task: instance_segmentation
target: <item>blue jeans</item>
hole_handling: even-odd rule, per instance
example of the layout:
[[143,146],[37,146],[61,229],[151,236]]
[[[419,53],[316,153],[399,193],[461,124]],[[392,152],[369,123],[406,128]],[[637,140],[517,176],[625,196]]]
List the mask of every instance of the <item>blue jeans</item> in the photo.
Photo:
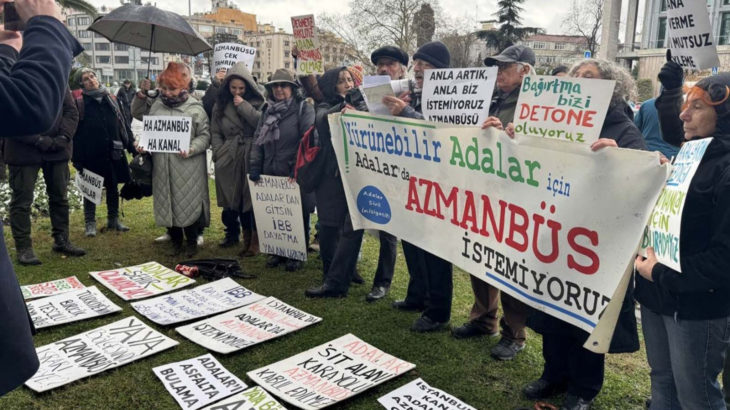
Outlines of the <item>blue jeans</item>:
[[670,316],[659,315],[641,306],[642,328],[645,340],[648,361],[651,368],[651,389],[652,397],[650,410],[663,410],[726,409],[722,391],[718,382],[718,376],[722,369],[726,350],[730,342],[730,317],[707,320],[680,320]]

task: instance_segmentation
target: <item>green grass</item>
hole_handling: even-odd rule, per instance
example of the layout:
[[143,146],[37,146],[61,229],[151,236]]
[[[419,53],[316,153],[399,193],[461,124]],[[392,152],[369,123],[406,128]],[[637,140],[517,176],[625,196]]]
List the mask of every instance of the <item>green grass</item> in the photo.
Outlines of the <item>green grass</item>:
[[[303,270],[292,274],[280,269],[266,269],[264,256],[240,260],[244,270],[258,275],[257,279],[238,281],[244,286],[264,295],[270,295],[322,318],[322,322],[275,340],[260,344],[229,355],[214,354],[224,366],[250,385],[246,372],[285,358],[350,332],[371,344],[393,355],[416,364],[414,370],[332,407],[352,409],[379,409],[377,398],[419,376],[428,383],[458,397],[478,409],[512,409],[524,406],[532,409],[532,403],[522,398],[520,392],[524,384],[540,376],[543,364],[540,336],[530,332],[526,349],[512,362],[498,362],[489,357],[488,350],[497,342],[497,338],[456,341],[446,332],[422,335],[407,330],[418,314],[398,312],[390,307],[391,301],[405,296],[408,276],[400,245],[393,285],[389,296],[374,304],[364,302],[377,264],[378,242],[367,235],[358,269],[366,280],[365,285],[352,285],[348,298],[335,300],[313,300],[303,297],[304,289],[321,282],[321,261],[313,254]],[[50,223],[47,217],[38,219],[33,226],[34,248],[44,265],[29,267],[15,265],[20,284],[32,284],[76,274],[86,286],[97,285],[112,300],[123,308],[123,312],[103,317],[42,330],[34,338],[37,347],[104,325],[136,313],[130,306],[90,277],[88,272],[154,260],[173,268],[177,259],[167,256],[169,244],[154,244],[153,239],[165,231],[154,224],[151,198],[123,203],[123,222],[132,228],[128,233],[100,232],[96,238],[83,237],[83,214],[79,210],[71,215],[71,240],[88,251],[84,258],[66,258],[51,252]],[[153,367],[202,355],[208,351],[175,333],[174,327],[161,327],[143,319],[147,323],[181,343],[172,349],[110,371],[40,394],[22,386],[0,399],[0,409],[177,409],[176,403],[153,373]],[[608,355],[605,384],[594,405],[594,409],[640,409],[649,394],[648,367],[643,349],[635,354]],[[458,325],[465,321],[473,299],[467,274],[457,269],[454,275],[454,298],[451,323]],[[199,253],[199,257],[236,257],[237,249],[220,249],[216,244],[222,237],[220,210],[212,199],[212,225],[205,233],[206,243]],[[16,256],[9,227],[4,235],[14,262]],[[98,227],[105,221],[105,205],[97,209]],[[211,196],[216,193],[211,183]],[[560,404],[560,397],[552,403]]]

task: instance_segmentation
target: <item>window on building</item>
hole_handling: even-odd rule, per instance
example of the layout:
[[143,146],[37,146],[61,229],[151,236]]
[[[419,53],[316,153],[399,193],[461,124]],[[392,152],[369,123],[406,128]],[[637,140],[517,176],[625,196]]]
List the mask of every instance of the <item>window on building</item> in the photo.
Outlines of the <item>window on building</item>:
[[[719,39],[719,45],[726,45],[730,44],[730,12],[725,12],[721,14],[721,19]],[[725,0],[725,4],[729,4],[730,0]]]
[[85,30],[80,30],[78,33],[78,38],[90,38],[90,32]]
[[115,64],[129,64],[129,57],[127,56],[115,56],[114,59]]
[[109,64],[110,62],[110,56],[97,56],[96,58],[96,62],[99,64]]
[[95,46],[95,50],[98,51],[109,51],[110,49],[110,44],[108,43],[96,43]]
[[546,44],[543,42],[539,42],[535,41],[532,48],[535,49],[544,49],[546,48]]
[[92,48],[92,43],[81,43],[83,47],[86,51],[91,51],[93,47]]
[[666,17],[660,17],[659,20],[657,37],[656,42],[656,48],[664,48],[665,46],[666,32]]
[[231,33],[237,36],[240,36],[242,34],[242,30],[238,29],[230,29]]
[[[284,41],[284,46],[288,46],[286,47],[290,46],[290,42],[288,41]],[[730,0],[727,0],[729,1],[730,1]]]
[[271,49],[272,45],[272,43],[271,39],[267,39],[266,42],[266,47],[269,49]]
[[[148,64],[150,59],[149,57],[141,57],[141,63],[144,64]],[[152,57],[151,60],[151,64],[153,65],[157,65],[158,63],[158,58],[156,57]]]
[[212,26],[208,25],[200,25],[198,31],[202,33],[211,33],[214,31]]
[[284,52],[284,56],[288,58],[290,55],[290,51],[286,50]]
[[227,31],[228,30],[224,27],[215,27],[215,32],[218,33],[226,33]]
[[71,17],[70,16],[67,20],[67,25],[70,26],[74,26],[75,20],[75,18]]
[[128,51],[129,47],[128,45],[124,44],[115,43],[114,46],[114,50],[117,51]]
[[289,62],[285,62],[284,67],[284,68],[288,69],[290,68],[290,64]]
[[554,49],[557,50],[564,50],[566,47],[566,45],[567,44],[558,42],[559,43],[554,43]]
[[77,20],[77,24],[81,26],[82,25],[86,25],[90,24],[90,18],[88,17],[79,17]]
[[94,32],[94,38],[104,38],[101,34]]
[[666,4],[666,0],[661,0],[660,11],[666,11],[667,8]]

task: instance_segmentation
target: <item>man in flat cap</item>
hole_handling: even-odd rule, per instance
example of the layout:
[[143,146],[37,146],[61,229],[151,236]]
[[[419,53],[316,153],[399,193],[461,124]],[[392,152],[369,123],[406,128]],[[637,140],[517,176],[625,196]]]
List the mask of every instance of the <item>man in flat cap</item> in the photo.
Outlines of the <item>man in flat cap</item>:
[[386,75],[390,76],[391,80],[399,80],[405,78],[409,59],[408,53],[399,48],[394,46],[385,46],[375,50],[371,55],[371,62],[376,66],[378,75]]

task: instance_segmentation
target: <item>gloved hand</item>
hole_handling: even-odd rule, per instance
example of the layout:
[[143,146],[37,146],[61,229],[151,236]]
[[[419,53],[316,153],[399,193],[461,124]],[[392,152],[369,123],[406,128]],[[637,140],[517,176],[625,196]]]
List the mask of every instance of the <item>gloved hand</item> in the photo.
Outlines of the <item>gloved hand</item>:
[[54,152],[57,151],[65,150],[69,145],[71,141],[70,138],[67,137],[63,135],[60,135],[53,138],[53,144],[50,150]]
[[683,79],[683,70],[681,66],[671,60],[671,50],[667,50],[666,57],[667,61],[658,74],[658,78],[663,87],[668,90],[672,90],[681,88],[684,82]]
[[52,148],[53,144],[53,140],[51,137],[47,136],[40,136],[36,142],[34,146],[42,152],[47,152]]
[[258,182],[260,179],[260,172],[258,171],[251,171],[249,174],[249,180],[253,181],[254,182]]

